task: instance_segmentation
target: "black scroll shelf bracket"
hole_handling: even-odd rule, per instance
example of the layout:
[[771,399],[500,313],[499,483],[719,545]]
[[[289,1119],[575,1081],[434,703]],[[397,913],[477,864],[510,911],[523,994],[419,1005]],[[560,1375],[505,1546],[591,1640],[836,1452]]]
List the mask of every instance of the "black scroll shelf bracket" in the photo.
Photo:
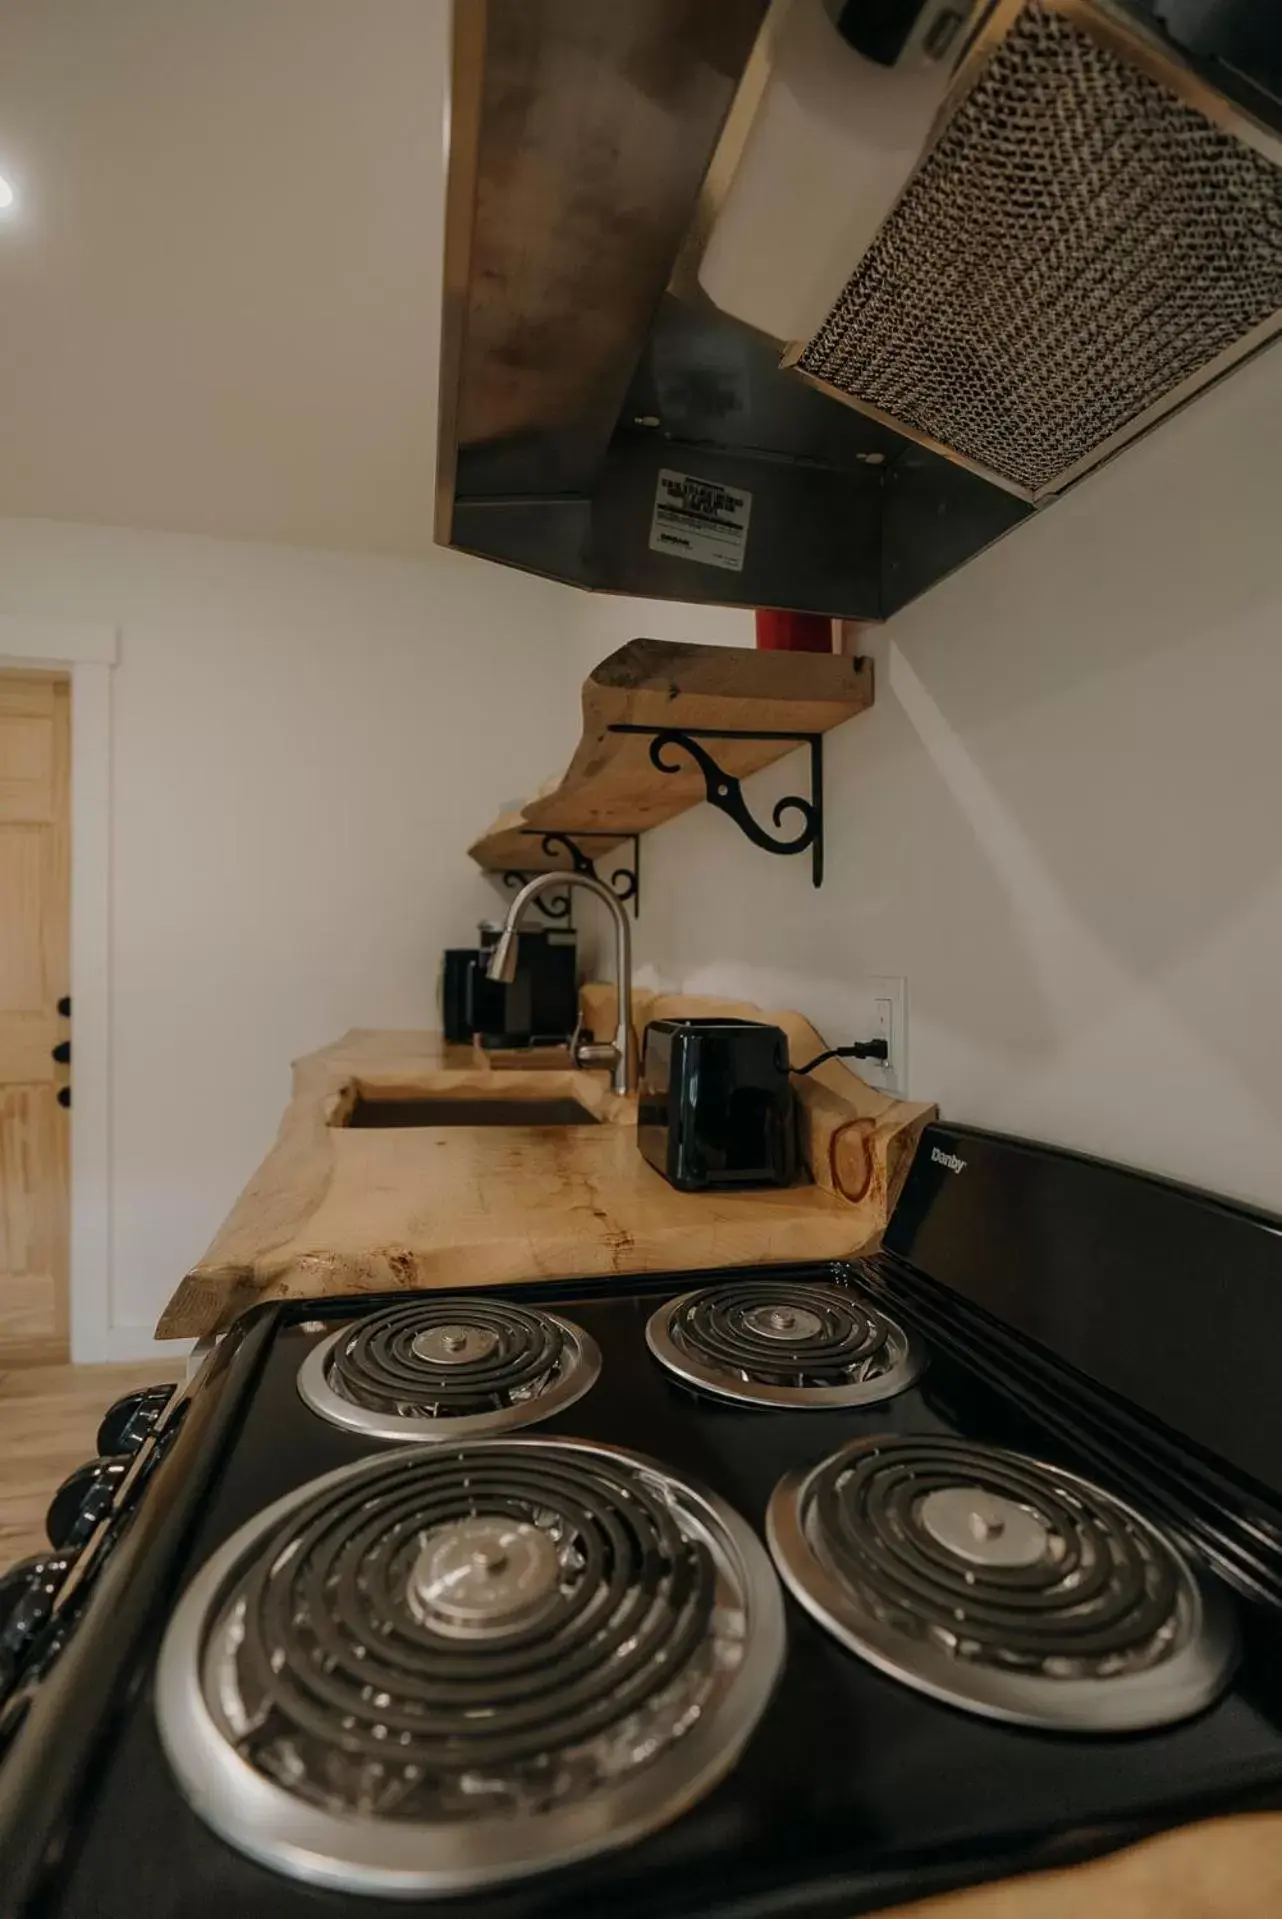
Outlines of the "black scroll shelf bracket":
[[[599,831],[549,832],[531,828],[524,830],[529,837],[540,838],[543,852],[551,858],[564,852],[570,861],[567,870],[598,879],[609,886],[621,903],[631,903],[634,918],[639,916],[639,879],[640,867],[639,838],[636,834],[624,836],[631,847],[631,863],[618,864],[606,879],[580,842],[607,838],[617,842],[621,836],[615,832]],[[564,892],[548,891],[533,902],[547,919],[569,923],[573,902],[573,888],[567,888]],[[520,888],[532,875],[527,871],[512,870],[504,873],[503,884],[510,888]]]
[[[551,858],[562,852],[568,855],[572,871],[598,880],[609,887],[621,903],[631,903],[634,918],[639,917],[640,889],[639,885],[640,865],[639,835],[620,835],[616,832],[601,830],[546,831],[528,827],[525,832],[532,837],[540,837],[543,852]],[[630,866],[626,861],[614,867],[607,878],[580,842],[605,839],[617,842],[626,838],[631,852]],[[603,854],[597,859],[604,864],[608,856]]]
[[[649,758],[656,770],[668,774],[682,771],[682,762],[671,755],[683,752],[702,772],[707,802],[731,818],[751,843],[774,855],[791,856],[811,851],[813,886],[820,887],[824,872],[823,740],[821,734],[778,731],[747,731],[736,729],[679,729],[619,723],[610,727],[612,732],[650,736]],[[719,740],[788,741],[810,747],[810,796],[789,795],[778,800],[772,810],[773,834],[754,817],[744,799],[740,779],[724,771],[700,741]],[[792,836],[780,836],[779,830],[789,812],[800,816],[801,825]]]
[[[545,892],[535,898],[533,903],[538,912],[546,919],[572,929],[572,911],[573,903],[571,891],[568,889],[562,893]],[[502,885],[511,890],[518,890],[536,875],[531,871],[511,869],[502,874]]]

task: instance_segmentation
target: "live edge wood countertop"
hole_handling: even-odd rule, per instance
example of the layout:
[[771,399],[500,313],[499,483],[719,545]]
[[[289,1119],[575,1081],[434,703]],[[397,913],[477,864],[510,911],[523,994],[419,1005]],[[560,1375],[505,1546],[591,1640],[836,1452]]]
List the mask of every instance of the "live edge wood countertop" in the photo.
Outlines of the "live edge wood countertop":
[[[187,1274],[160,1319],[157,1336],[191,1338],[220,1332],[258,1301],[366,1291],[412,1290],[852,1255],[875,1241],[905,1172],[916,1137],[935,1109],[891,1099],[836,1065],[799,1084],[806,1156],[814,1165],[814,1182],[781,1189],[688,1194],[677,1192],[642,1159],[635,1142],[635,1102],[613,1095],[603,1074],[550,1069],[498,1072],[430,1033],[356,1031],[295,1063],[293,1095],[272,1150],[243,1192],[204,1258]],[[573,1096],[602,1123],[562,1127],[477,1127],[345,1128],[340,1121],[358,1091],[386,1096],[496,1094],[512,1099]],[[780,1021],[799,1064],[823,1048],[819,1035],[795,1014],[769,1015],[736,1004],[734,1010]],[[636,1021],[683,1011],[722,1011],[731,1002],[640,996]],[[609,1030],[613,1013],[597,1001],[598,1030]]]

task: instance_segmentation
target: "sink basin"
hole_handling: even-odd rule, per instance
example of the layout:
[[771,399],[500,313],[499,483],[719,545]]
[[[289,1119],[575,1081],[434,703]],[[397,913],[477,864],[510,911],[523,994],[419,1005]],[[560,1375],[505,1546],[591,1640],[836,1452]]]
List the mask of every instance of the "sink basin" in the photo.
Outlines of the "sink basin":
[[496,1097],[426,1097],[392,1098],[361,1094],[340,1124],[352,1128],[477,1127],[556,1127],[598,1124],[596,1116],[575,1099],[569,1096],[515,1099]]

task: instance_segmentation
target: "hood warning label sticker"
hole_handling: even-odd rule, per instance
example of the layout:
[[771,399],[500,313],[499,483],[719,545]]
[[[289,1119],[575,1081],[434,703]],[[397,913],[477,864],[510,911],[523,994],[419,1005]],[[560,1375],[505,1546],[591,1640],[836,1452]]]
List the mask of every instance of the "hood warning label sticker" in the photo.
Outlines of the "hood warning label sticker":
[[668,469],[659,470],[648,547],[676,558],[738,572],[743,569],[752,499],[750,492]]

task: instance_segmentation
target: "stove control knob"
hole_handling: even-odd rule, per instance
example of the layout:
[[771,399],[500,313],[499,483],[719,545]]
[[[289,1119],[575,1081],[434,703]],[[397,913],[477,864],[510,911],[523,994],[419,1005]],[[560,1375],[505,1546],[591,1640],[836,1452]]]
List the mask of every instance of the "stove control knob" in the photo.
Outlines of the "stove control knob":
[[129,1457],[98,1458],[77,1469],[64,1480],[51,1501],[46,1518],[46,1534],[55,1552],[76,1551],[85,1544],[98,1525],[109,1513],[120,1484],[133,1464]]
[[130,1456],[138,1452],[156,1427],[177,1387],[173,1384],[160,1384],[129,1393],[118,1399],[107,1410],[98,1429],[97,1450],[102,1456]]
[[51,1553],[28,1558],[14,1565],[0,1577],[0,1676],[15,1672],[26,1653],[48,1623],[57,1594],[74,1560],[74,1554]]

